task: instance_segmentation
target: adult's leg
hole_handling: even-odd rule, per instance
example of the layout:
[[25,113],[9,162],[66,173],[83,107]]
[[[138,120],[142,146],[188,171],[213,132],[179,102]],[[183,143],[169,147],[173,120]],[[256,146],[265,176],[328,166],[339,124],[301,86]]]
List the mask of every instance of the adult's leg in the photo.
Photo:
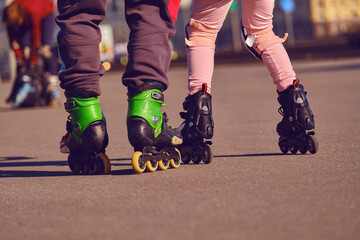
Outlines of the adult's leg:
[[176,19],[179,6],[181,0],[160,0],[156,1],[138,0],[125,0],[125,13],[127,23],[130,29],[130,33],[128,47],[129,60],[124,74],[122,79],[124,84],[128,89],[128,111],[127,120],[128,138],[135,151],[145,151],[146,147],[156,147],[161,148],[181,144],[181,137],[177,130],[170,127],[166,123],[167,119],[160,109],[164,101],[164,96],[161,92],[165,91],[169,84],[167,73],[170,65],[171,57],[170,39],[175,33],[174,23]]
[[110,172],[110,162],[105,153],[105,149],[108,144],[108,138],[105,119],[100,106],[98,95],[100,95],[99,78],[105,72],[99,61],[99,44],[101,40],[101,34],[98,26],[105,16],[106,4],[106,0],[59,0],[58,3],[59,14],[56,20],[60,28],[58,36],[58,48],[63,65],[59,75],[61,82],[61,87],[65,89],[65,94],[67,98],[65,105],[65,109],[70,115],[66,126],[67,132],[60,142],[60,151],[64,153],[69,153],[68,160],[70,169],[75,173],[87,173],[106,174]]
[[130,94],[150,89],[147,84],[154,81],[160,83],[161,90],[165,90],[169,84],[167,73],[170,65],[171,55],[170,39],[175,33],[174,23],[176,21],[180,0],[161,0],[157,1],[135,0],[125,0],[125,8],[126,20],[130,29],[130,33],[128,47],[129,60],[123,78],[123,84],[128,87]]
[[105,16],[106,12],[106,0],[58,0],[58,8],[59,14],[56,18],[56,22],[60,28],[58,35],[58,44],[59,54],[63,65],[59,73],[59,78],[61,82],[60,86],[64,89],[66,97],[81,97],[83,98],[97,96],[101,94],[99,82],[100,77],[105,71],[100,62],[99,44],[101,40],[101,33],[98,26]]

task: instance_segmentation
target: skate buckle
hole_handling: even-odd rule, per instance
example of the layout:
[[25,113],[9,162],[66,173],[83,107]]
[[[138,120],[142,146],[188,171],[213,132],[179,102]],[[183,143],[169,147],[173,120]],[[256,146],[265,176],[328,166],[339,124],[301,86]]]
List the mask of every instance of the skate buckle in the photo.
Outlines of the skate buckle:
[[159,119],[155,114],[152,118],[153,123],[156,124],[158,123]]
[[73,100],[69,101],[68,101],[64,103],[65,109],[66,110],[72,109],[76,107],[76,105],[75,101],[71,101]]

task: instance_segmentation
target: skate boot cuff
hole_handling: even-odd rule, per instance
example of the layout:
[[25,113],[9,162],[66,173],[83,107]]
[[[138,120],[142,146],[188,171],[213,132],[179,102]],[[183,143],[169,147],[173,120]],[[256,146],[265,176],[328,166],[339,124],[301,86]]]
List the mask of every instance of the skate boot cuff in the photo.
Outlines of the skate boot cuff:
[[158,81],[148,81],[138,86],[129,85],[127,86],[128,90],[128,95],[130,98],[135,96],[141,93],[149,90],[156,89],[160,91],[161,92],[165,91],[167,87],[166,85]]
[[87,98],[83,99],[77,98],[68,98],[64,105],[67,112],[70,113],[71,117],[72,128],[76,133],[79,137],[83,133],[86,127],[91,123],[97,121],[101,121],[106,122],[101,109],[98,96],[91,98]]

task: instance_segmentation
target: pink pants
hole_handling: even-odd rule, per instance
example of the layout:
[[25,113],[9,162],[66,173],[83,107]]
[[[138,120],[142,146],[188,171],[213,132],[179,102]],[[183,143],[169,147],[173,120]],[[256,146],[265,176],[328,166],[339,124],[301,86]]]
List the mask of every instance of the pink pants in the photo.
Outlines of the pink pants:
[[[218,31],[221,29],[227,13],[233,0],[219,0],[215,1],[207,0],[194,0],[191,16],[191,22],[195,22],[203,28],[208,30],[204,33],[194,33],[198,35],[193,37],[194,34],[190,34],[190,38],[187,42],[188,72],[188,85],[190,96],[200,90],[203,83],[207,83],[209,94],[211,91],[211,84],[214,65],[215,42]],[[267,67],[276,86],[278,91],[281,92],[291,85],[296,76],[287,53],[283,46],[279,41],[266,47],[263,51],[261,57],[264,63]],[[262,30],[271,27],[272,23],[274,4],[274,0],[242,0],[242,24],[245,28],[255,30]],[[195,40],[200,35],[200,41]]]

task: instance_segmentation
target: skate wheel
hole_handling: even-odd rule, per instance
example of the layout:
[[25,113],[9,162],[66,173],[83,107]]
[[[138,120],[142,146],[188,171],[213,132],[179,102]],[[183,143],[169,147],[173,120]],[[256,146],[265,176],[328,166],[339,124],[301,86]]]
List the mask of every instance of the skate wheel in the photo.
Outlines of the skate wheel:
[[191,160],[190,155],[189,153],[183,153],[182,156],[182,161],[184,164],[188,164]]
[[286,144],[286,141],[279,141],[278,145],[279,145],[280,150],[285,154],[288,154],[286,153],[290,150],[289,149]]
[[170,161],[168,160],[161,160],[158,162],[158,166],[161,170],[165,170],[168,169],[170,165]]
[[202,158],[201,154],[197,153],[196,153],[192,155],[192,162],[195,164],[199,164],[201,162]]
[[173,149],[178,153],[178,156],[171,159],[170,159],[169,163],[170,161],[170,166],[173,168],[178,168],[180,166],[181,162],[181,156],[180,152],[177,148]]
[[205,164],[209,164],[212,161],[213,155],[211,147],[207,144],[204,144],[202,149],[203,151],[203,157],[202,159]]
[[91,173],[91,169],[89,165],[90,164],[83,164],[81,171],[83,174],[87,174]]
[[111,171],[111,166],[110,161],[108,157],[105,153],[100,153],[96,158],[96,163],[94,164],[94,168],[93,170],[94,174],[109,174]]
[[153,172],[157,170],[158,166],[158,161],[153,161],[155,162],[148,160],[146,163],[146,169],[151,172]]
[[75,174],[79,174],[81,170],[81,168],[78,160],[80,156],[75,155],[71,153],[70,153],[68,157],[68,164],[71,171]]
[[308,150],[306,144],[303,144],[299,149],[300,153],[302,154],[306,154],[307,150]]
[[293,154],[296,154],[298,151],[298,147],[297,146],[293,146],[290,148],[290,152]]
[[144,172],[145,168],[146,168],[146,164],[143,162],[142,157],[142,152],[137,151],[137,152],[134,153],[132,157],[132,166],[135,172],[140,173]]
[[307,137],[307,141],[309,145],[309,149],[308,149],[311,154],[315,154],[318,150],[318,143],[316,138],[312,135],[308,135]]

